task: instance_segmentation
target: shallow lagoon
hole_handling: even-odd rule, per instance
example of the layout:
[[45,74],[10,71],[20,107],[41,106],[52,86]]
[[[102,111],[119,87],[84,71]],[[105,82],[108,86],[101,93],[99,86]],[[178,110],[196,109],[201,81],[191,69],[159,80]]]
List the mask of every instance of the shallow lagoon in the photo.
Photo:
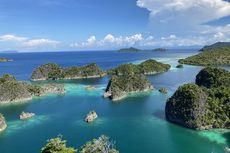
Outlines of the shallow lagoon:
[[[122,153],[195,153],[223,153],[225,147],[229,145],[229,131],[225,130],[217,130],[197,132],[170,123],[165,120],[164,113],[165,102],[173,93],[179,85],[194,81],[196,75],[202,67],[186,66],[181,69],[175,69],[178,59],[197,53],[192,51],[173,51],[165,52],[127,53],[105,52],[46,53],[14,54],[4,54],[4,56],[15,59],[13,63],[0,63],[0,74],[9,73],[14,74],[19,80],[28,80],[30,74],[33,69],[41,63],[50,62],[56,62],[64,66],[75,65],[83,65],[92,62],[96,62],[104,69],[115,66],[121,63],[128,63],[126,62],[138,63],[150,57],[172,65],[171,70],[165,73],[152,76],[148,76],[156,90],[150,93],[129,95],[129,97],[117,103],[113,103],[107,99],[102,98],[103,91],[106,87],[108,81],[107,77],[99,79],[86,79],[78,80],[58,81],[58,83],[64,83],[67,93],[63,96],[51,95],[40,98],[36,98],[31,102],[9,106],[0,106],[0,110],[5,116],[7,120],[8,126],[7,130],[0,134],[0,153],[26,153],[39,152],[41,147],[45,144],[47,139],[61,134],[68,140],[68,144],[77,148],[87,141],[102,134],[106,134],[116,141],[116,147]],[[95,110],[99,117],[93,124],[86,124],[83,120],[85,116],[90,110]],[[26,121],[19,121],[18,116],[23,111],[33,112],[38,115],[31,120]],[[159,87],[165,87],[169,89],[169,92],[166,96],[158,92]],[[85,89],[89,85],[94,85],[97,89],[89,91]]]

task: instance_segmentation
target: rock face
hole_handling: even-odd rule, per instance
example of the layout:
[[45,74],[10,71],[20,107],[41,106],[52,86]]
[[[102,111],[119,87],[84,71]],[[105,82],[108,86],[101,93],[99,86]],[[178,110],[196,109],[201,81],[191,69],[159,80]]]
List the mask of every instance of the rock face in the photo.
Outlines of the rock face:
[[218,48],[213,48],[205,50],[205,51],[193,56],[188,57],[184,59],[180,59],[179,62],[179,63],[183,64],[196,65],[206,66],[215,65],[230,65],[230,47],[222,47]]
[[19,117],[21,121],[22,120],[25,120],[33,117],[34,116],[36,115],[33,113],[26,112],[22,112]]
[[0,132],[4,131],[7,127],[7,125],[4,117],[1,113],[0,116]]
[[7,103],[27,101],[32,99],[34,95],[35,96],[42,96],[49,93],[59,94],[63,94],[65,89],[64,90],[64,85],[52,84],[42,84],[38,85],[30,84],[26,82],[21,81],[17,81],[13,76],[6,74],[7,75],[3,75],[0,79],[0,103]]
[[40,66],[34,70],[31,76],[31,80],[35,81],[42,80],[54,80],[67,79],[71,79],[88,78],[92,78],[101,77],[105,75],[105,73],[94,63],[81,67],[74,67],[62,68],[58,65],[53,63],[49,63]]
[[95,111],[90,111],[87,115],[85,119],[85,122],[89,123],[92,122],[98,117]]
[[230,72],[226,71],[222,69],[214,68],[205,68],[197,75],[196,80],[196,84],[187,84],[180,87],[178,89],[171,98],[167,101],[165,111],[167,120],[185,127],[197,130],[203,130],[213,128],[230,128],[230,113],[229,115],[230,107],[230,88],[229,84],[221,83],[217,83],[221,80],[228,80],[229,78]]
[[105,92],[104,97],[108,97],[112,100],[114,101],[119,100],[126,97],[128,93],[143,92],[153,90],[153,86],[151,84],[145,76],[141,74],[137,74],[139,75],[133,75],[117,76],[113,76],[110,80],[108,84]]
[[159,91],[160,92],[164,94],[167,94],[168,92],[167,88],[160,88]]
[[165,64],[158,62],[155,60],[150,59],[143,62],[138,65],[132,64],[123,64],[119,66],[116,68],[108,70],[107,73],[110,75],[127,75],[140,74],[151,75],[153,74],[165,72],[169,70],[171,66],[169,64]]

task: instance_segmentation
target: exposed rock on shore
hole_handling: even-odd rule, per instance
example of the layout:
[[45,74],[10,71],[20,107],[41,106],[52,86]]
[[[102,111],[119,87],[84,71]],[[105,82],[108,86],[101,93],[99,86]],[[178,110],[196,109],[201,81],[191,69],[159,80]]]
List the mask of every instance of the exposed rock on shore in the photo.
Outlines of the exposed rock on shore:
[[7,127],[7,125],[4,117],[1,113],[0,116],[0,132],[4,131]]
[[33,117],[34,115],[35,117],[35,113],[23,112],[22,112],[19,117],[21,121],[22,120],[25,120]]
[[137,74],[139,75],[134,75],[116,76],[112,76],[107,86],[106,90],[104,94],[104,97],[107,97],[114,101],[119,100],[126,97],[129,93],[142,92],[150,91],[153,90],[153,86],[151,84],[145,76],[141,74]]
[[167,101],[165,111],[167,120],[185,127],[198,130],[202,130],[214,128],[230,128],[230,117],[229,113],[230,109],[230,72],[222,69],[216,68],[205,68],[199,72],[196,78],[196,84],[187,84],[180,87],[178,89],[171,98]]
[[159,91],[160,92],[164,94],[167,94],[168,92],[167,88],[160,88]]
[[44,80],[54,80],[67,79],[71,79],[90,78],[95,78],[104,76],[106,74],[94,63],[92,63],[88,65],[80,67],[75,66],[73,67],[62,68],[58,65],[53,63],[49,63],[40,66],[34,70],[31,76],[31,80],[35,81]]
[[96,112],[94,111],[90,111],[87,115],[85,119],[85,122],[89,123],[92,122],[98,117]]

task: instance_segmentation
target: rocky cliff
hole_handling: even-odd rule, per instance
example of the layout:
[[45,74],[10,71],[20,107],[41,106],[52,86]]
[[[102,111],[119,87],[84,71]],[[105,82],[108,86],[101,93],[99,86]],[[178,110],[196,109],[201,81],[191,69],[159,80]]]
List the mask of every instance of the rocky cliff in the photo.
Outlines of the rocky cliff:
[[5,121],[5,119],[3,115],[1,113],[0,116],[0,132],[4,131],[6,129],[7,125]]
[[104,96],[109,98],[114,101],[119,100],[126,97],[128,95],[126,94],[137,92],[144,92],[148,91],[153,90],[153,87],[146,77],[144,75],[138,74],[139,75],[134,75],[116,76],[112,76],[107,86]]
[[178,89],[168,101],[167,100],[165,111],[167,120],[185,127],[198,130],[201,130],[213,128],[230,128],[230,88],[229,84],[220,81],[229,80],[230,72],[222,69],[216,68],[205,68],[199,72],[196,78],[196,84],[187,84],[180,87]]

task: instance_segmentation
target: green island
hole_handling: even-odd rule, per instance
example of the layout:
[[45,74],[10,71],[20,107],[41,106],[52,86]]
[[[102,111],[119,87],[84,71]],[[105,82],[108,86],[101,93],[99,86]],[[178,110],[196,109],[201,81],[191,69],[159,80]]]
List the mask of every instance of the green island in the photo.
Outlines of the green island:
[[4,131],[7,127],[7,125],[4,117],[1,113],[0,116],[0,132]]
[[42,96],[48,93],[62,94],[66,91],[64,91],[64,87],[63,85],[55,84],[31,84],[27,82],[23,81],[17,81],[14,76],[8,74],[4,74],[0,79],[0,104],[8,103],[12,103],[26,101],[30,100],[35,96]]
[[137,48],[131,47],[129,48],[124,48],[117,50],[120,52],[138,52],[143,50]]
[[230,42],[217,42],[211,45],[205,46],[201,49],[198,51],[207,51],[214,48],[226,47],[230,47]]
[[153,51],[167,51],[169,49],[163,48],[157,48],[153,49]]
[[0,62],[6,62],[13,61],[11,59],[0,57]]
[[106,99],[107,97],[114,101],[120,100],[124,98],[129,94],[132,93],[141,92],[145,92],[153,90],[153,86],[152,85],[146,77],[145,75],[141,74],[136,74],[134,75],[115,76],[112,76],[109,82],[105,91],[104,96]]
[[185,127],[197,130],[203,130],[215,128],[230,128],[230,113],[229,115],[230,109],[230,72],[226,70],[218,68],[213,68],[209,67],[205,68],[198,73],[196,77],[196,84],[187,84],[180,86],[171,98],[167,101],[165,109],[166,117],[168,121],[178,124]]
[[218,47],[220,48],[215,48],[207,49],[204,51],[196,55],[188,57],[184,59],[180,59],[179,62],[179,63],[184,64],[194,65],[203,66],[220,65],[230,65],[230,47]]
[[62,137],[58,137],[48,140],[47,144],[41,149],[41,153],[78,153],[76,152],[83,153],[119,153],[119,151],[115,149],[113,140],[112,142],[109,137],[104,135],[101,135],[99,138],[89,141],[80,148],[79,150],[72,147],[67,147],[67,142],[66,140],[62,140]]
[[40,66],[34,70],[31,76],[31,80],[35,81],[42,80],[53,80],[68,79],[72,79],[89,78],[93,78],[102,77],[106,74],[94,63],[92,63],[85,66],[79,67],[75,66],[71,67],[63,68],[58,65],[54,63],[48,63]]
[[168,64],[164,64],[155,60],[151,59],[149,59],[137,65],[135,64],[122,64],[117,67],[113,69],[108,70],[107,73],[109,75],[128,75],[139,74],[152,75],[157,73],[161,73],[165,72],[169,70],[171,66]]

